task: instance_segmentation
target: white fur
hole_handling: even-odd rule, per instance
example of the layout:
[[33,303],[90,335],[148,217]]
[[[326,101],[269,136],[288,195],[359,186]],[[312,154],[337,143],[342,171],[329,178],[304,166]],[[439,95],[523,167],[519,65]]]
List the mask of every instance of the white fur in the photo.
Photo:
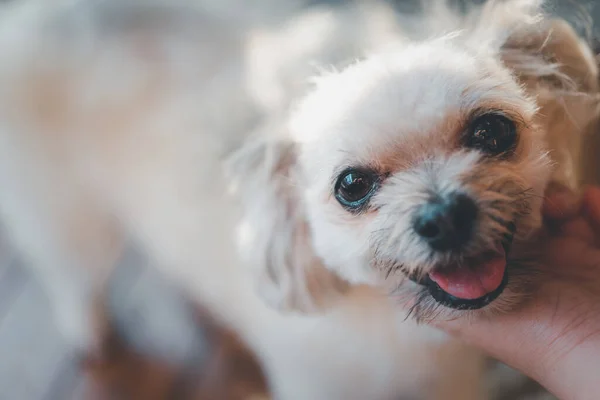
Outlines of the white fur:
[[[304,15],[284,29],[263,27],[254,35],[243,35],[257,20],[242,24],[243,13],[207,1],[145,2],[118,0],[42,3],[34,0],[2,10],[0,34],[0,212],[11,241],[28,257],[34,272],[44,281],[64,332],[84,349],[94,345],[88,309],[127,238],[131,238],[153,260],[153,264],[239,333],[263,363],[276,399],[394,399],[402,396],[453,399],[481,399],[482,355],[433,329],[415,325],[382,290],[352,283],[377,283],[379,278],[366,261],[369,231],[385,223],[376,218],[356,225],[327,195],[333,173],[348,156],[376,162],[381,148],[431,134],[451,107],[458,110],[498,101],[528,122],[535,118],[537,105],[531,94],[517,83],[512,70],[501,65],[498,54],[514,30],[535,24],[534,1],[514,0],[485,19],[498,23],[478,25],[483,42],[468,41],[475,33],[455,34],[405,47],[401,29],[381,5]],[[299,115],[288,127],[284,113],[310,71],[300,64],[350,61],[376,49],[381,55],[319,79],[319,89],[304,102]],[[478,162],[475,154],[445,154],[442,143],[426,149],[406,147],[410,155],[432,160],[432,174],[446,185],[462,185],[459,176]],[[518,176],[540,194],[545,183],[545,154],[540,150],[544,132],[531,128]],[[393,177],[398,181],[379,200],[393,208],[397,197],[419,195],[426,171]],[[223,159],[238,145],[246,130],[262,117],[266,125],[232,158],[233,188],[222,173]],[[319,309],[316,314],[280,313],[267,306],[255,292],[254,278],[258,278],[272,304],[305,311]],[[323,42],[309,37],[308,25],[319,20]],[[403,256],[416,258],[420,248],[406,245]],[[273,66],[283,75],[272,82],[267,66]],[[287,50],[273,64],[273,46]],[[356,44],[359,36],[348,32],[369,32],[364,43]],[[376,46],[379,42],[399,47],[392,52]],[[526,228],[534,228],[538,222],[533,215]],[[238,238],[242,243],[240,255],[234,249]],[[548,76],[558,76],[554,67]]]

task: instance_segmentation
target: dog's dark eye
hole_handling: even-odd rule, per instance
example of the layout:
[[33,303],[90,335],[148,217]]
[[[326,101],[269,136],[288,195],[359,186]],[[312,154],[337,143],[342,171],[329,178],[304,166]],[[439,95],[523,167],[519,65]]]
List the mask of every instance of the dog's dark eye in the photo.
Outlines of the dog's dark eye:
[[376,188],[378,180],[376,175],[369,171],[354,169],[349,169],[339,175],[335,188],[335,198],[345,207],[352,210],[360,210],[368,201],[374,192]]
[[513,150],[516,144],[517,138],[516,126],[513,121],[502,115],[496,114],[486,114],[475,119],[470,126],[466,142],[467,147],[479,150],[489,155],[499,155]]

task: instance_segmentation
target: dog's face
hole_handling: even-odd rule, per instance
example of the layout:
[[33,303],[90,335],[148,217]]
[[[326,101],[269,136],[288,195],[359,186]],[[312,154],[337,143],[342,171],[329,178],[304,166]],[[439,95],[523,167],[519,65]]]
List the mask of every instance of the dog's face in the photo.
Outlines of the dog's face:
[[377,57],[358,63],[342,72],[322,78],[314,92],[301,104],[291,127],[298,148],[300,172],[296,183],[302,196],[315,250],[327,266],[352,283],[389,284],[393,290],[408,278],[421,285],[439,302],[451,308],[474,309],[486,306],[502,292],[510,274],[512,241],[526,238],[540,223],[540,207],[550,170],[542,135],[534,121],[536,105],[524,92],[507,69],[491,56],[455,47],[451,39],[442,39],[402,49],[394,54]]
[[[247,216],[244,233],[247,255],[260,270],[262,282],[280,289],[269,295],[280,305],[297,306],[302,297],[327,290],[326,269],[354,284],[369,284],[385,288],[389,294],[407,298],[419,318],[434,317],[441,310],[503,309],[518,299],[526,277],[525,242],[541,224],[541,207],[544,191],[553,170],[544,141],[554,117],[539,114],[538,93],[562,93],[556,82],[566,78],[541,50],[548,35],[540,34],[533,0],[515,0],[490,7],[470,31],[417,43],[361,61],[344,70],[317,78],[314,91],[299,103],[284,134],[243,149],[237,183],[242,186]],[[298,289],[301,278],[308,282]]]

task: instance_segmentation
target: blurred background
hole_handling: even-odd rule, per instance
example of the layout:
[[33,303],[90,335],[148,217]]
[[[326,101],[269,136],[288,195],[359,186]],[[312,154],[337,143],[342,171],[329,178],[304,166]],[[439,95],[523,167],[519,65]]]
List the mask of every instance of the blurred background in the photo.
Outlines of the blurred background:
[[[83,397],[83,380],[76,355],[65,343],[54,326],[48,303],[38,284],[27,275],[27,269],[19,268],[20,258],[10,250],[5,242],[0,239],[0,400],[48,400],[79,399]],[[310,67],[308,62],[298,70],[290,70],[287,61],[278,56],[278,49],[285,48],[284,39],[291,30],[313,32],[306,40],[294,42],[299,48],[290,50],[288,57],[321,58],[318,62],[333,64],[346,62],[348,56],[370,41],[377,41],[379,37],[371,28],[384,28],[380,16],[373,22],[358,17],[355,33],[357,44],[353,49],[332,47],[337,53],[319,53],[319,42],[328,40],[327,33],[336,28],[335,21],[324,17],[351,7],[353,2],[341,0],[306,0],[291,7],[273,10],[275,17],[269,28],[281,34],[273,34],[262,42],[258,39],[263,51],[272,52],[268,68],[264,68],[260,56],[245,67],[262,71],[255,75],[257,80],[267,80],[259,84],[271,87],[272,91],[263,92],[257,99],[258,106],[273,112],[284,109],[295,92],[302,90],[299,77],[309,73]],[[132,252],[123,257],[122,266],[109,293],[109,304],[117,319],[136,322],[126,324],[131,330],[124,333],[146,338],[140,341],[140,346],[144,346],[144,340],[153,341],[172,340],[177,351],[183,354],[202,350],[202,343],[180,333],[193,331],[188,326],[193,318],[175,291],[145,267],[143,258]],[[586,37],[592,42],[599,35],[594,21],[600,21],[600,1],[555,0],[549,2],[549,9],[556,15],[568,20]],[[499,400],[552,399],[534,383],[524,380],[514,383],[510,391],[498,390],[494,398]],[[238,2],[215,0],[204,0],[208,4],[212,2],[215,7],[235,7],[234,13],[255,12],[251,1]],[[418,11],[420,2],[416,0],[389,0],[392,9],[405,15]],[[458,0],[454,2],[459,7],[465,6],[470,0]],[[1,7],[20,0],[5,0],[0,2]],[[506,368],[492,363],[489,368]],[[308,12],[314,12],[310,18],[302,17]],[[178,314],[172,312],[175,308],[183,311]],[[496,382],[495,387],[503,387]]]

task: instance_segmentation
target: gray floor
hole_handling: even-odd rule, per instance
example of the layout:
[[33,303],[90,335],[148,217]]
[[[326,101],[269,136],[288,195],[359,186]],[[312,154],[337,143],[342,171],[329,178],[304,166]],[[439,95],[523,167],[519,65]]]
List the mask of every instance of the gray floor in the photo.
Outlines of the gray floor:
[[25,274],[25,270],[19,267],[17,259],[6,249],[2,249],[0,255],[0,400],[7,400],[64,400],[78,398],[77,391],[81,380],[66,344],[58,334],[51,318],[47,300],[38,285]]

